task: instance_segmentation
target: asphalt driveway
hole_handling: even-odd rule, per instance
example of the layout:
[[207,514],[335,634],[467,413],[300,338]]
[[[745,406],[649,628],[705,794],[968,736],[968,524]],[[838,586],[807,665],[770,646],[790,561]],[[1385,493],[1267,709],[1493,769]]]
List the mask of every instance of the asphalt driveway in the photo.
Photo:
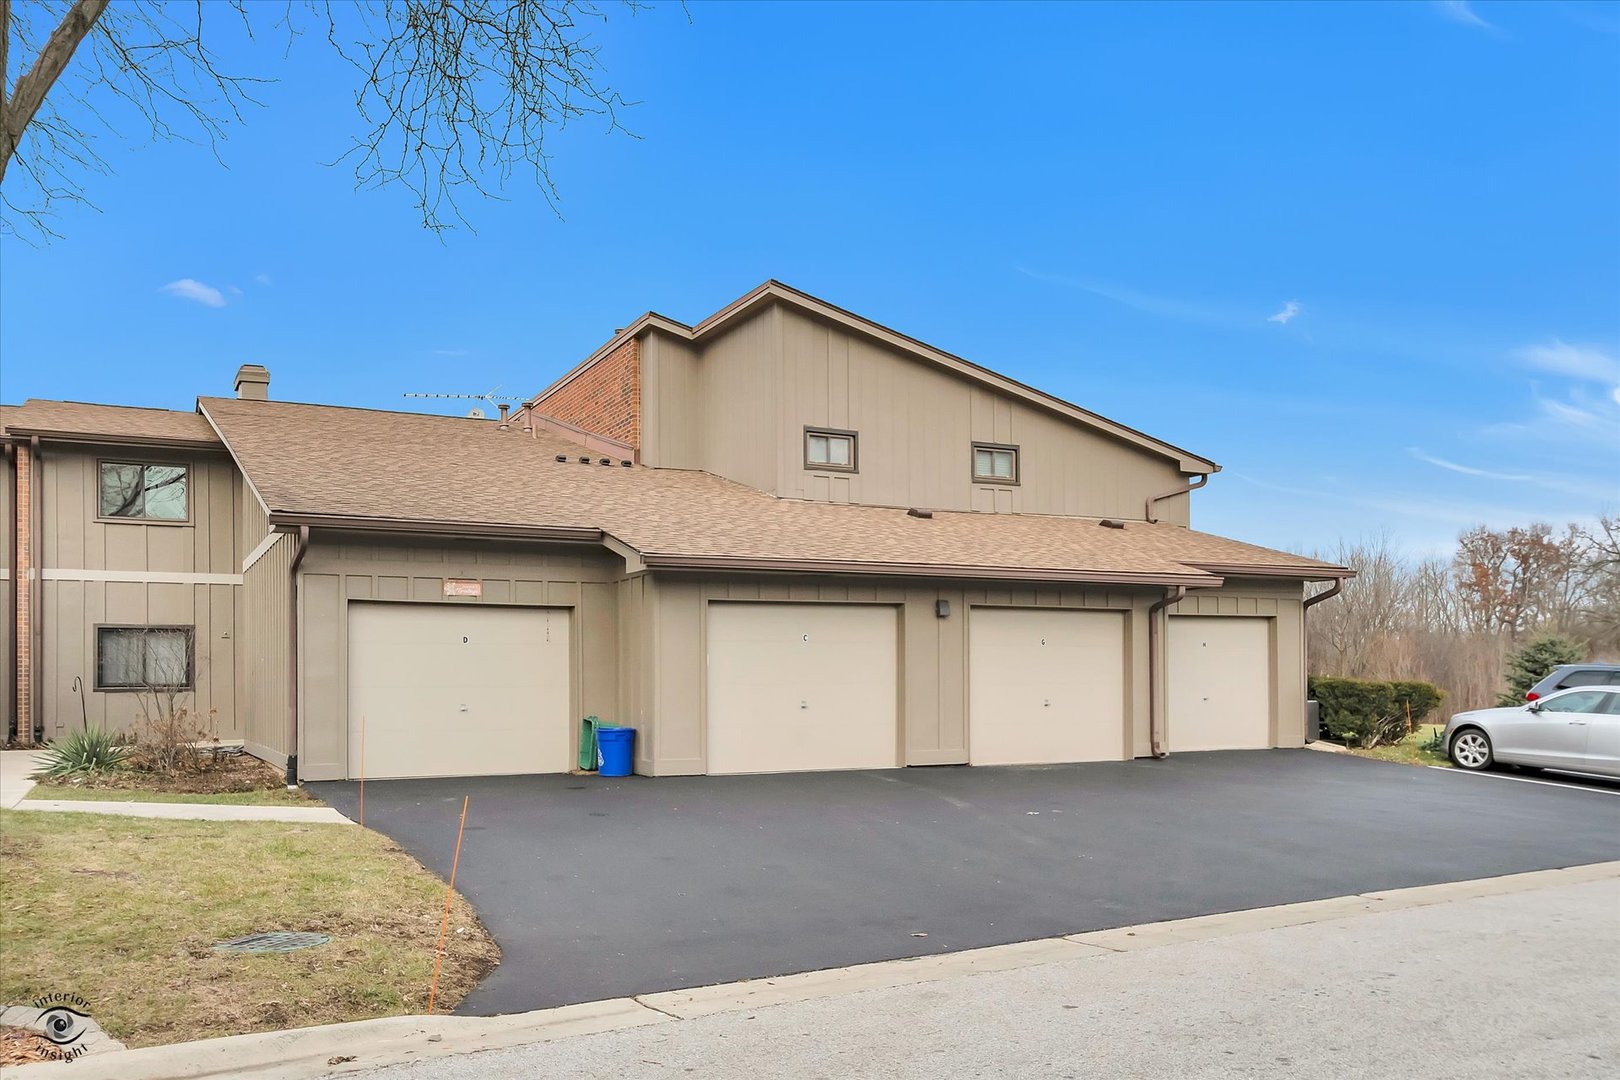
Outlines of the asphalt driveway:
[[[462,1013],[496,1014],[718,982],[964,949],[1131,924],[1387,889],[1620,859],[1620,798],[1610,790],[1522,783],[1299,750],[1185,754],[1158,761],[1015,768],[942,768],[744,777],[602,779],[569,775],[368,782],[365,821],[447,876],[463,794],[472,799],[457,882],[505,950],[502,965],[462,1004]],[[357,784],[311,783],[314,794],[353,817]]]

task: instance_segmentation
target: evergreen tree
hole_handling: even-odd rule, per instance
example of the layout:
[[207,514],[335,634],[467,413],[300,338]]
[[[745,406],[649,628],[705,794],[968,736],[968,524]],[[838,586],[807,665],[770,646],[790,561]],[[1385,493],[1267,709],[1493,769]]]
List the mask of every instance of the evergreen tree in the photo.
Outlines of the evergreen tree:
[[1585,657],[1585,649],[1579,642],[1564,637],[1550,635],[1531,640],[1512,654],[1507,661],[1508,690],[1499,698],[1498,705],[1509,706],[1522,703],[1530,689],[1559,665],[1581,662]]

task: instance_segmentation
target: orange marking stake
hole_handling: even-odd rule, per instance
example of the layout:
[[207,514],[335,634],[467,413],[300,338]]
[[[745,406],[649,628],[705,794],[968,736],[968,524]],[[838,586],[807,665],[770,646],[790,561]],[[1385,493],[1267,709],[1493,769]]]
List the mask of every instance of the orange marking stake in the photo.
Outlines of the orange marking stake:
[[430,991],[429,1016],[435,1012],[436,991],[442,958],[443,947],[447,932],[453,897],[454,884],[459,864],[459,855],[468,807],[469,797],[464,795],[464,804],[459,827],[451,874],[449,881],[443,915],[437,944],[433,978]]

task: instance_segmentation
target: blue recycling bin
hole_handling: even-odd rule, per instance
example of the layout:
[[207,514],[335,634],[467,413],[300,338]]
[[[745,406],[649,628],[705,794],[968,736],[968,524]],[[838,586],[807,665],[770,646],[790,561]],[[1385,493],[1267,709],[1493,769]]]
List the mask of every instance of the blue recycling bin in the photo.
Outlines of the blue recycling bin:
[[599,726],[597,730],[598,760],[598,775],[605,777],[626,777],[632,774],[635,729],[627,727]]

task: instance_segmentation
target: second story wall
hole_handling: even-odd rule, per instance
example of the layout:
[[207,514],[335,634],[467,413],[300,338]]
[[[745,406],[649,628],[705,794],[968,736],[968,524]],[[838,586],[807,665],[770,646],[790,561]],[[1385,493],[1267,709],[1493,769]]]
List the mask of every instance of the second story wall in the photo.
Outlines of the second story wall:
[[[775,302],[698,344],[653,329],[643,337],[643,461],[651,465],[703,469],[788,498],[908,507],[1141,519],[1146,498],[1173,490],[1185,481],[1176,462],[932,364],[845,326]],[[806,428],[855,433],[857,460],[852,471],[817,469],[805,465]],[[976,482],[973,476],[974,443],[1017,447],[1019,474],[1016,484]],[[1186,495],[1159,502],[1155,515],[1162,520],[1187,524]]]
[[[243,551],[240,529],[242,487],[234,466],[226,454],[160,448],[47,446],[44,455],[44,524],[43,567],[49,569],[207,574],[240,574]],[[98,512],[98,466],[101,461],[188,466],[188,519],[176,522],[126,521],[105,519]]]

